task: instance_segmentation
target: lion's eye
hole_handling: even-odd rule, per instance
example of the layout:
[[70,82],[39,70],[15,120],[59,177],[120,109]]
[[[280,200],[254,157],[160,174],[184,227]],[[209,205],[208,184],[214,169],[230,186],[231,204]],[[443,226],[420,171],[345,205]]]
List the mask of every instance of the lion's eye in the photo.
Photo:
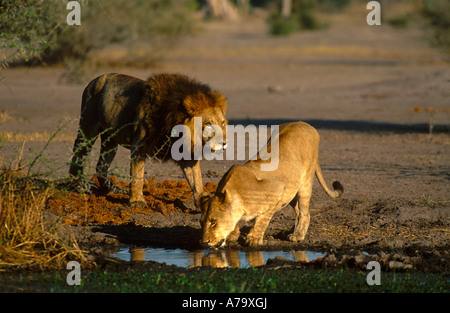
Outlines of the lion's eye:
[[215,227],[217,223],[217,221],[215,220],[210,220],[210,225],[211,227]]

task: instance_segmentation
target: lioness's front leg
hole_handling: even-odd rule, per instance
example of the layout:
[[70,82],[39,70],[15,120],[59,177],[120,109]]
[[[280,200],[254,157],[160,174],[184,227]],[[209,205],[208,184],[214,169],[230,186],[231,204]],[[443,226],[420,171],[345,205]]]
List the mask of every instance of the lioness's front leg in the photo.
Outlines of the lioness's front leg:
[[248,234],[247,237],[246,241],[248,245],[252,247],[259,246],[263,244],[263,240],[264,234],[266,229],[269,224],[274,212],[273,210],[270,210],[263,213],[256,218],[254,226],[252,228]]
[[237,242],[239,238],[240,234],[240,228],[237,223],[234,229],[228,236],[226,239],[227,242]]
[[146,203],[143,194],[144,175],[145,159],[144,157],[138,156],[133,157],[133,153],[132,156],[130,167],[131,180],[130,185],[130,195],[129,202],[130,206],[135,207],[145,207]]
[[203,191],[203,186],[201,172],[200,161],[196,160],[194,161],[189,161],[181,163],[180,165],[187,180],[190,187],[193,192],[194,202],[196,208],[200,208],[200,196]]

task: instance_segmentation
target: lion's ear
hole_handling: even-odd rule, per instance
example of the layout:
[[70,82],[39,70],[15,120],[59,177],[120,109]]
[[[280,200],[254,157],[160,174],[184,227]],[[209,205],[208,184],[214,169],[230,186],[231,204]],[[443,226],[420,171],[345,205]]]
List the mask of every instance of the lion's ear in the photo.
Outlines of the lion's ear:
[[223,114],[226,114],[227,108],[227,100],[225,96],[224,96],[219,92],[215,91],[211,91],[211,95],[212,95],[215,101],[216,106],[217,106],[222,110]]
[[183,101],[183,105],[187,112],[190,116],[195,116],[195,115],[197,111],[197,106],[198,106],[196,102],[192,97],[191,95],[187,95]]

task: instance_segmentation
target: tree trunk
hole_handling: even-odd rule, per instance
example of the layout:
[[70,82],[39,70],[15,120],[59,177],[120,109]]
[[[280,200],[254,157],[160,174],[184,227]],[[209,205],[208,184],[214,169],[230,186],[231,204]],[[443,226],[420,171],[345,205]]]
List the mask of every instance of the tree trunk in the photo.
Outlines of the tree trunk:
[[289,18],[291,14],[292,10],[292,0],[283,0],[282,2],[282,6],[281,13],[282,17],[287,18]]
[[218,18],[230,21],[233,21],[238,20],[239,16],[236,8],[227,0],[207,0],[207,6],[206,4],[207,14],[210,16],[214,18]]

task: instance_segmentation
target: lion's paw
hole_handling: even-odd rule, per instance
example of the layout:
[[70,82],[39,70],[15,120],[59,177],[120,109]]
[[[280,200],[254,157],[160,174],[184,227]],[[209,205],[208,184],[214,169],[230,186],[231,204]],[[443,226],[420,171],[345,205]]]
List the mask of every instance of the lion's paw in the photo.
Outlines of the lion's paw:
[[247,245],[251,247],[255,247],[263,245],[263,238],[256,238],[248,237],[246,240]]
[[145,208],[147,207],[147,203],[144,201],[130,201],[129,205],[131,206],[129,207],[136,208]]
[[304,235],[303,237],[298,235],[297,235],[292,234],[288,236],[288,239],[293,242],[296,242],[304,240]]

